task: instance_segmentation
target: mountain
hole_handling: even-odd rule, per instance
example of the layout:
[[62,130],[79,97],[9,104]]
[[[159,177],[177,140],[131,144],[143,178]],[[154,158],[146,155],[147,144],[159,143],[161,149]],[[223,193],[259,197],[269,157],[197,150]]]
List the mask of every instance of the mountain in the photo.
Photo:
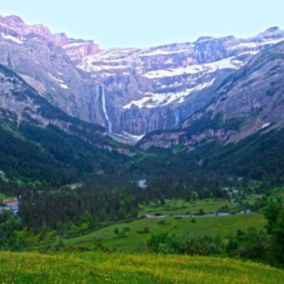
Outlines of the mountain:
[[54,184],[65,184],[79,179],[89,174],[111,174],[118,171],[120,166],[131,156],[135,155],[135,151],[112,140],[101,126],[91,124],[70,116],[54,106],[41,96],[19,76],[10,69],[0,65],[0,159],[0,168],[9,178],[18,179],[26,178],[30,180],[48,181]]
[[217,140],[227,144],[237,142],[244,138],[261,131],[266,132],[272,129],[277,129],[283,127],[284,111],[284,96],[283,92],[284,80],[284,42],[263,51],[257,55],[246,65],[229,76],[216,88],[212,92],[212,101],[205,107],[191,116],[172,131],[169,130],[165,132],[159,131],[150,134],[138,143],[145,149],[154,146],[167,148],[181,143],[185,148],[192,149],[202,144],[213,140]]
[[[1,90],[0,105],[1,124],[0,171],[6,172],[8,176],[45,179],[56,181],[62,177],[61,184],[96,173],[102,175],[114,174],[137,178],[161,175],[186,175],[189,171],[218,169],[224,172],[243,174],[252,168],[252,175],[257,178],[275,172],[284,167],[282,159],[284,118],[283,85],[284,32],[275,26],[252,38],[240,39],[230,36],[221,38],[203,37],[192,43],[171,44],[145,49],[128,48],[104,50],[92,41],[70,38],[63,33],[55,34],[43,25],[27,25],[19,16],[0,17],[0,86]],[[134,143],[140,139],[137,146],[150,153],[120,143]],[[256,169],[256,156],[261,166]],[[138,158],[131,158],[139,153]]]
[[232,174],[247,175],[257,178],[276,176],[280,173],[284,166],[284,143],[284,95],[283,91],[284,83],[284,43],[279,43],[261,52],[250,60],[248,64],[231,74],[214,90],[212,100],[208,105],[195,113],[174,129],[165,131],[156,131],[145,136],[137,145],[144,149],[164,148],[186,154],[187,159],[194,161],[199,168],[228,172]]
[[84,121],[104,126],[112,137],[123,142],[131,142],[139,140],[144,135],[153,131],[163,129],[171,129],[179,124],[192,114],[206,106],[211,101],[214,88],[218,87],[222,80],[242,67],[255,55],[260,51],[284,39],[284,32],[276,27],[267,30],[257,36],[247,39],[238,39],[232,36],[222,38],[202,37],[191,43],[170,44],[146,49],[138,49],[132,48],[103,50],[94,41],[87,41],[79,39],[72,39],[63,33],[53,34],[47,27],[40,25],[28,25],[18,16],[0,17],[0,63],[11,68],[39,93],[45,99],[71,116],[79,118]]
[[154,130],[167,129],[175,127],[190,115],[203,108],[212,98],[213,91],[226,77],[242,67],[254,56],[260,51],[284,39],[284,32],[276,28],[271,28],[255,37],[242,40],[231,36],[222,38],[202,37],[192,43],[172,44],[146,49],[114,49],[105,51],[83,58],[82,63],[77,66],[88,72],[102,88],[105,99],[107,113],[105,112],[106,127],[112,132],[125,132],[137,135],[144,135]]
[[71,60],[77,61],[82,56],[93,54],[97,52],[99,48],[96,44],[88,41],[70,39],[64,34],[52,34],[49,29],[41,25],[36,25],[30,26],[24,23],[23,20],[16,16],[0,17],[0,63],[12,69],[37,91],[40,95],[44,97],[51,103],[70,115],[86,121],[95,121],[90,115],[90,105],[92,98],[93,88],[89,77],[85,77],[75,66]]

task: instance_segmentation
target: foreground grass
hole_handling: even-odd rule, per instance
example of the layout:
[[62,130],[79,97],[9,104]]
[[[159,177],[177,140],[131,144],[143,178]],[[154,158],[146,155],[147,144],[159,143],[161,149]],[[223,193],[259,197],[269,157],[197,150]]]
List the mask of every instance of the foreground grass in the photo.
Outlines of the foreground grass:
[[226,259],[207,257],[171,256],[147,255],[132,255],[95,253],[73,254],[44,255],[36,253],[18,253],[2,252],[0,255],[0,283],[30,284],[37,283],[43,284],[48,283],[56,284],[63,283],[163,283],[216,283],[220,284],[225,283],[231,284],[254,283],[283,283],[284,275],[284,271],[275,269],[265,265]]
[[[159,219],[149,219],[147,218],[134,221],[127,223],[114,224],[97,230],[89,234],[79,237],[65,240],[64,244],[71,247],[71,249],[80,249],[93,250],[100,244],[108,248],[126,252],[134,252],[141,251],[145,248],[145,244],[152,234],[164,233],[166,232],[179,234],[208,235],[214,236],[219,235],[223,237],[226,237],[235,233],[239,229],[245,230],[253,226],[257,228],[260,228],[264,226],[266,222],[263,216],[257,213],[246,215],[235,215],[223,217],[195,217],[196,223],[192,223],[191,218],[181,218],[181,219],[172,217]],[[123,237],[119,236],[114,233],[116,227],[120,231],[127,230]],[[143,233],[144,228],[148,227],[149,233]]]

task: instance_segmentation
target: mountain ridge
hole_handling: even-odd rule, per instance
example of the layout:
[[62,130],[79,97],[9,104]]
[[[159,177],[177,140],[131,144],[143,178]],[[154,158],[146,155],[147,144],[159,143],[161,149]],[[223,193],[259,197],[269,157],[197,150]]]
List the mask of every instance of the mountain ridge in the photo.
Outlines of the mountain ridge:
[[51,103],[60,108],[66,113],[91,123],[102,125],[115,137],[123,137],[123,141],[132,143],[143,135],[156,130],[173,128],[209,102],[215,86],[227,76],[244,65],[258,52],[284,39],[284,32],[278,28],[274,27],[269,29],[255,37],[247,39],[238,39],[232,36],[219,38],[207,37],[201,37],[193,43],[182,43],[170,44],[144,49],[116,49],[104,50],[91,41],[78,40],[68,38],[64,33],[52,34],[49,29],[41,25],[28,26],[18,17],[10,17],[0,17],[0,63],[13,69]]
[[[161,175],[184,175],[189,170],[194,172],[212,170],[212,166],[226,173],[225,164],[236,165],[237,173],[242,166],[239,161],[246,157],[252,160],[251,154],[271,141],[271,150],[274,154],[283,145],[277,139],[282,137],[283,115],[283,77],[284,31],[274,27],[250,39],[238,39],[232,36],[220,38],[202,37],[193,43],[171,44],[143,50],[133,49],[89,50],[85,55],[80,52],[81,44],[71,39],[73,47],[80,53],[69,55],[64,47],[65,41],[57,43],[58,37],[41,26],[28,26],[18,18],[0,18],[0,65],[0,83],[1,95],[0,99],[1,131],[4,140],[0,169],[15,176],[25,176],[25,172],[17,172],[29,165],[28,157],[21,152],[21,141],[25,149],[35,147],[35,163],[40,172],[33,167],[28,176],[34,178],[33,171],[46,179],[44,159],[64,176],[69,176],[64,181],[71,181],[73,176],[120,174],[132,180]],[[257,168],[251,175],[260,179],[263,175],[263,170]],[[262,164],[266,172],[276,170],[270,163]],[[9,139],[20,148],[13,154]],[[232,160],[226,155],[233,151],[240,154]],[[258,154],[260,160],[268,155],[270,151]],[[282,165],[278,157],[273,157],[275,165]],[[21,42],[14,41],[17,35],[22,35]],[[123,144],[134,144],[140,140],[136,147],[127,146]],[[17,163],[22,165],[14,169]],[[243,147],[243,153],[238,147]],[[63,33],[58,36],[64,38]]]

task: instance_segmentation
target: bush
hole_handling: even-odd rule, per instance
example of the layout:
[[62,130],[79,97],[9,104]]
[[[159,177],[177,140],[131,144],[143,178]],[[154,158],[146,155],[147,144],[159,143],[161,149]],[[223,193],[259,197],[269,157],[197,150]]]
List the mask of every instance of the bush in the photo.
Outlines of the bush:
[[147,246],[154,252],[159,253],[173,253],[177,254],[179,253],[191,255],[220,255],[224,253],[225,249],[224,243],[222,241],[219,237],[201,236],[186,236],[180,237],[174,234],[162,233],[164,234],[152,235],[150,240],[147,242]]
[[225,247],[223,242],[220,237],[202,236],[184,236],[182,241],[183,245],[183,253],[190,255],[197,255],[212,256],[221,255],[225,252]]
[[198,215],[204,215],[205,213],[203,209],[201,208],[200,208],[197,214]]
[[271,247],[270,252],[273,262],[277,262],[283,264],[284,264],[284,253],[283,255],[284,247],[284,207],[283,200],[279,199],[280,200],[271,200],[268,205],[265,211],[265,216],[268,222],[267,229],[268,234],[270,235],[271,241]]
[[137,233],[142,234],[148,234],[150,231],[148,227],[143,228],[145,229],[139,230],[138,229]]
[[174,254],[178,253],[182,253],[182,242],[180,238],[173,234],[165,233],[161,233],[163,234],[152,235],[150,239],[147,243],[147,247],[152,251],[156,253]]
[[229,238],[226,249],[226,251],[229,256],[236,256],[241,258],[256,259],[265,259],[269,248],[269,240],[268,236],[265,231],[259,231],[253,227],[251,227],[245,232],[238,230],[235,236]]

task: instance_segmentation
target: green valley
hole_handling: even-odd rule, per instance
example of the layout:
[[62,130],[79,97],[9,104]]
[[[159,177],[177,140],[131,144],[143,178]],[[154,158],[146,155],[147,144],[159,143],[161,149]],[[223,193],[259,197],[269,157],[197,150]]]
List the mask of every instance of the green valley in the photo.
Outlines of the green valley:
[[[58,32],[53,32],[43,24],[29,24],[18,16],[0,16],[0,284],[90,284],[94,283],[149,284],[195,284],[284,284],[284,32],[281,28],[273,27],[247,39],[224,35],[225,29],[233,26],[244,32],[261,27],[279,12],[280,24],[282,9],[270,2],[262,15],[257,10],[265,4],[249,5],[245,2],[228,6],[224,23],[217,22],[226,8],[204,1],[135,1],[80,1],[74,10],[72,1],[42,1],[38,7],[26,1],[16,9],[24,10],[26,15],[34,13],[33,20],[38,19],[43,11],[44,17]],[[65,30],[80,37],[76,38],[59,31],[58,22],[64,27],[65,17],[74,25]],[[139,46],[124,44],[128,30],[134,31],[132,39],[139,38]],[[84,34],[100,39],[113,35],[103,48],[97,41],[83,39]],[[199,36],[197,40],[189,42],[190,37],[197,34],[199,27],[208,27],[208,36]],[[246,16],[263,22],[241,28]],[[2,3],[3,13],[16,1]],[[154,31],[156,35],[150,43],[144,37]],[[169,41],[164,45],[158,36],[164,33]],[[210,28],[223,37],[210,37]],[[170,43],[170,36],[185,41]],[[108,46],[113,40],[117,41],[116,47]],[[200,6],[200,11],[195,10],[195,4]]]
[[[262,229],[266,222],[261,214],[254,213],[247,215],[240,215],[212,217],[195,217],[195,223],[192,222],[192,218],[180,218],[176,217],[158,218],[144,218],[140,220],[129,222],[114,224],[97,230],[92,233],[81,236],[76,238],[68,239],[64,243],[67,250],[94,250],[99,247],[103,247],[106,249],[128,252],[137,252],[147,250],[146,245],[147,240],[149,240],[152,234],[173,233],[180,235],[209,235],[214,236],[218,235],[225,237],[235,234],[238,229],[245,230],[253,226]],[[117,228],[118,233],[115,233]]]

